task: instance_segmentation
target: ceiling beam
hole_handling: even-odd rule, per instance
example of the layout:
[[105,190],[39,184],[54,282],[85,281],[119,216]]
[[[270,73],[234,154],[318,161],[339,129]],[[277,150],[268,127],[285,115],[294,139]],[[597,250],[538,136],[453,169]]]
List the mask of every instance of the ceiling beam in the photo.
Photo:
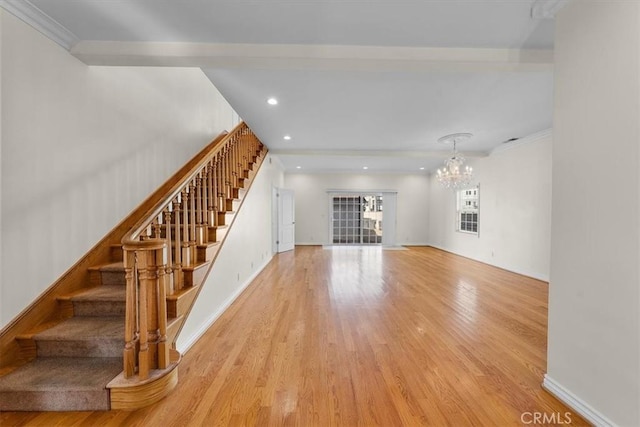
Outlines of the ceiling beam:
[[365,46],[248,44],[177,43],[169,42],[132,42],[80,41],[71,50],[72,55],[89,65],[134,66],[167,66],[209,68],[241,68],[292,70],[305,70],[404,71],[476,72],[488,71],[547,71],[553,67],[553,51],[546,50],[455,48],[391,47]]
[[[429,151],[400,151],[378,150],[279,150],[275,149],[270,151],[271,154],[281,156],[326,156],[373,157],[416,158],[443,158],[451,156],[451,150]],[[477,152],[459,152],[468,158],[478,158],[487,157],[489,153],[475,151]]]

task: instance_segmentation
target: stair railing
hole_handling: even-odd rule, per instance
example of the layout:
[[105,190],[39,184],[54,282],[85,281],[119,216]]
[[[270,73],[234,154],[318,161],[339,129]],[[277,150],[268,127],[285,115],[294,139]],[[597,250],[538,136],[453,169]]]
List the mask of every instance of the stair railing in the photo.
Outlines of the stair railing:
[[215,239],[215,230],[224,220],[225,211],[231,210],[231,201],[238,196],[240,181],[248,176],[248,170],[262,150],[262,144],[245,124],[241,123],[212,149],[210,153],[194,166],[188,174],[122,238],[126,282],[125,343],[123,354],[125,379],[137,375],[140,380],[148,379],[151,369],[165,369],[170,365],[169,352],[171,343],[167,343],[167,314],[166,297],[186,287],[183,269],[194,266],[197,262],[197,247]]

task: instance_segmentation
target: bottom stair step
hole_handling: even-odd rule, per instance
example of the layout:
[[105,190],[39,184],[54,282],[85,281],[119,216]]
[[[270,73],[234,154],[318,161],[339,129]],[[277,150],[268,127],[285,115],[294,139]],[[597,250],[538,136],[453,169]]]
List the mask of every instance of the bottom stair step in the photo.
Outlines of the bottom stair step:
[[109,391],[105,386],[123,370],[122,358],[61,358],[39,358],[0,378],[0,411],[73,411],[110,410],[110,402]]

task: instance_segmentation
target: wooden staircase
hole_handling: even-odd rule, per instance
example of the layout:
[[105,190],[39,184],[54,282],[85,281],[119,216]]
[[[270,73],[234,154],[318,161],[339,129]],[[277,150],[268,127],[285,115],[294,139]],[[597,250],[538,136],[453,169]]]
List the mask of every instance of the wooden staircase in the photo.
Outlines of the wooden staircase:
[[[100,244],[93,250],[105,252],[104,256],[85,255],[86,259],[102,261],[86,267],[82,286],[71,287],[57,282],[46,294],[55,293],[55,303],[46,304],[47,297],[35,302],[34,306],[53,306],[53,312],[44,317],[35,307],[0,332],[0,342],[9,357],[4,356],[0,368],[0,411],[64,411],[132,409],[148,405],[164,397],[177,383],[180,355],[175,348],[175,342],[233,222],[236,213],[267,151],[246,125],[240,124],[232,133],[216,140],[180,171],[181,179],[173,178],[157,192],[154,204],[146,203],[146,209],[138,209],[138,218],[129,219],[130,228],[117,227],[114,232],[123,243]],[[29,315],[40,320],[28,321]]]

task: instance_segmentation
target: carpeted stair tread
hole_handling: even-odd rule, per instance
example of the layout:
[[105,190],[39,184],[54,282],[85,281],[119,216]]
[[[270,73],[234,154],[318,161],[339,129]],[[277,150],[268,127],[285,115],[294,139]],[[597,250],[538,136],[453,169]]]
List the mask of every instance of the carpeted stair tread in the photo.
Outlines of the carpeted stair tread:
[[126,283],[124,265],[122,261],[117,262],[93,266],[88,269],[92,278],[92,284],[107,285],[120,285],[124,286]]
[[124,346],[124,319],[120,317],[83,317],[77,316],[66,320],[49,329],[35,335],[38,357],[120,357]]
[[99,317],[95,318],[87,317],[72,317],[60,323],[53,327],[38,334],[33,337],[37,340],[63,340],[69,338],[76,340],[81,339],[120,338],[124,341],[124,319],[121,317]]
[[68,299],[73,303],[74,316],[124,316],[126,308],[126,291],[124,286],[120,285],[102,285],[87,289],[72,296]]
[[99,267],[100,271],[124,271],[124,263],[121,261],[118,262],[102,265]]
[[122,359],[117,357],[101,358],[85,358],[55,357],[53,358],[39,358],[0,378],[0,411],[65,411],[106,410],[110,409],[109,400],[109,393],[105,386],[122,371]]
[[125,288],[119,285],[103,285],[90,288],[71,297],[71,301],[125,301],[126,299]]

